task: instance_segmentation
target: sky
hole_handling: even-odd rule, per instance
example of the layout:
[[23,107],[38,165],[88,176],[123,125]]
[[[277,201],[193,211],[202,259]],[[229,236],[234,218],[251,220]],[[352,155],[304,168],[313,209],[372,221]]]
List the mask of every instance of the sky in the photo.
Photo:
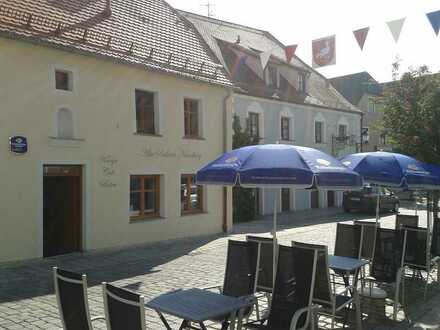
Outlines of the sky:
[[[428,12],[440,10],[440,0],[301,0],[272,0],[268,1],[248,0],[209,0],[213,6],[211,10],[215,18],[245,25],[269,31],[284,44],[298,44],[296,55],[311,66],[311,56],[312,40],[336,34],[336,65],[320,68],[319,71],[328,78],[364,71],[368,71],[378,81],[383,82],[391,80],[392,64],[399,57],[402,72],[411,67],[415,68],[427,64],[432,72],[440,72],[440,36],[436,36],[426,16]],[[179,9],[207,15],[207,0],[166,0],[173,6]],[[396,44],[385,22],[406,17],[405,23],[398,43]],[[368,26],[371,28],[365,44],[364,51],[361,51],[351,31]]]

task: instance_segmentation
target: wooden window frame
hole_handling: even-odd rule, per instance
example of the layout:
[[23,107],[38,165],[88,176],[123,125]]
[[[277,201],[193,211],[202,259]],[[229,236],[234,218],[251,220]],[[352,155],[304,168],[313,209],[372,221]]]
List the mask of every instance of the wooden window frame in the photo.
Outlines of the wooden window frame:
[[[204,191],[203,186],[201,186],[197,185],[197,195],[199,208],[192,208],[191,203],[191,191],[187,194],[185,202],[187,208],[185,211],[185,207],[181,207],[181,215],[188,215],[195,214],[204,213]],[[195,176],[194,174],[182,174],[181,177],[180,183],[182,186],[182,180],[185,180],[185,185],[190,187],[188,188],[191,189],[191,186],[194,184]],[[182,203],[182,200],[180,200],[180,203]]]
[[[135,89],[135,106],[136,128],[136,133],[138,134],[153,135],[157,135],[156,118],[157,104],[156,100],[157,96],[156,92],[139,89]],[[149,110],[148,108],[138,110],[138,97],[142,96],[139,94],[150,94],[153,98],[152,111],[150,106]],[[151,112],[152,129],[147,129],[146,119],[147,115],[145,112]]]
[[[137,178],[141,180],[140,188],[136,190],[132,190],[130,186],[130,199],[132,193],[140,193],[139,210],[140,214],[135,216],[130,215],[130,220],[138,220],[156,218],[160,218],[160,205],[161,189],[160,185],[161,177],[160,175],[130,175],[130,185],[131,185],[131,178]],[[145,193],[149,192],[154,192],[155,198],[155,208],[154,212],[145,213]],[[145,179],[154,179],[154,189],[145,189]]]
[[[249,134],[251,137],[256,138],[260,138],[260,122],[259,124],[260,118],[260,114],[256,112],[249,112],[248,115]],[[253,132],[253,117],[255,119],[255,123],[256,131],[254,135]]]
[[[184,98],[184,138],[193,139],[201,139],[201,124],[200,120],[201,116],[200,109],[200,100],[191,98]],[[191,132],[192,124],[195,119],[197,127],[196,132]],[[197,108],[195,110],[191,108],[187,107],[187,104],[192,104],[190,105],[196,104]]]
[[[281,128],[281,139],[285,141],[289,141],[291,140],[290,135],[290,125],[291,127],[290,118],[288,117],[285,116],[281,117],[281,124],[280,122]],[[287,128],[287,136],[285,135],[286,131],[285,131]],[[283,124],[287,123],[287,127]]]

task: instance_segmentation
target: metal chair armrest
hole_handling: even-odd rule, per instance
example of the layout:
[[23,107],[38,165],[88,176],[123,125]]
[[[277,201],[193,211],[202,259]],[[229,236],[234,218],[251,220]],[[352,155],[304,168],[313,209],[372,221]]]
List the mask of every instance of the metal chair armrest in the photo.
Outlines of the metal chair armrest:
[[218,285],[214,286],[202,288],[202,290],[210,290],[217,289],[219,292],[220,293],[222,294],[223,292],[222,288],[223,289],[221,285]]
[[105,316],[94,316],[96,317],[92,317],[91,319],[92,323],[94,321],[101,320],[105,320]]
[[[312,306],[305,307],[296,311],[291,321],[290,330],[298,330],[297,328],[297,324],[299,320],[300,317],[305,313],[312,313],[313,315],[314,310],[318,310],[320,306],[316,305],[310,305]],[[304,325],[301,329],[306,329],[308,325],[309,322],[312,322],[312,330],[314,327],[314,320],[310,320],[310,314],[309,314]]]
[[350,286],[345,287],[342,291],[337,294],[340,295],[341,295],[349,293],[349,290],[354,290],[354,287],[352,285],[348,285]]

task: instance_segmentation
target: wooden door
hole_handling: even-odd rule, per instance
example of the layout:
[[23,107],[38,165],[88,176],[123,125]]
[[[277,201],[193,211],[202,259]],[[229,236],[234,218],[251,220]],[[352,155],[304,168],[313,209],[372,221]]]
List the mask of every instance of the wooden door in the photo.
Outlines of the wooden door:
[[319,191],[315,190],[312,190],[311,193],[311,208],[315,209],[319,208]]
[[327,201],[328,207],[334,207],[335,205],[335,192],[333,191],[328,191],[327,194]]
[[44,257],[47,257],[64,254],[81,251],[82,245],[82,208],[81,204],[82,194],[82,180],[81,176],[82,168],[79,166],[44,166],[43,199],[43,244]]
[[281,206],[282,212],[285,212],[290,211],[291,207],[290,206],[290,189],[288,188],[282,188],[281,191]]

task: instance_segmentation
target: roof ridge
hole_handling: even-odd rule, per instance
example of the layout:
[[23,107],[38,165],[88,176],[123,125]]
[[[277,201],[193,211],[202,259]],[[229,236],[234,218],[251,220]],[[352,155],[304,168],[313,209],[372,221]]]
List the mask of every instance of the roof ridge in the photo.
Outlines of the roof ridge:
[[248,25],[241,24],[219,19],[217,18],[209,17],[205,15],[199,14],[192,12],[187,11],[180,9],[176,9],[178,12],[191,15],[209,22],[213,22],[214,21],[221,23],[225,23],[234,26],[242,28],[245,28],[251,31],[257,31],[261,33],[262,34],[270,34],[270,32],[266,30],[255,28]]

